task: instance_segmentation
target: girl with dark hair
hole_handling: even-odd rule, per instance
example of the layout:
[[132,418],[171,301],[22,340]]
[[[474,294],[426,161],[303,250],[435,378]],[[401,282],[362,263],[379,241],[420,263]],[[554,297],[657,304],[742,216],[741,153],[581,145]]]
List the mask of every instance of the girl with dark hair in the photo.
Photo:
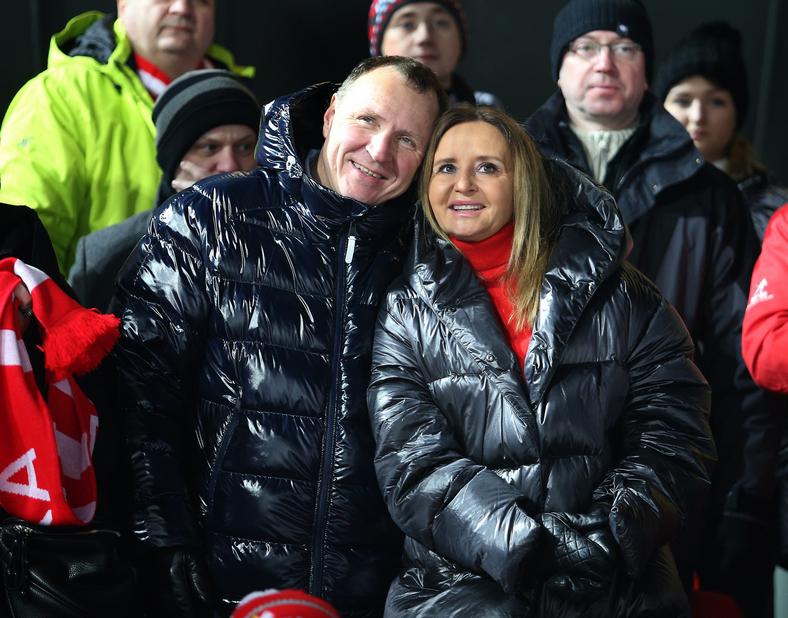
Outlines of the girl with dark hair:
[[704,158],[725,172],[736,181],[749,207],[756,231],[761,241],[767,224],[774,211],[788,201],[788,188],[779,185],[769,171],[757,159],[750,143],[739,132],[745,120],[749,102],[749,95],[746,70],[741,50],[741,34],[725,22],[711,22],[701,26],[675,47],[659,68],[654,86],[655,93],[664,103],[665,107],[688,131]]

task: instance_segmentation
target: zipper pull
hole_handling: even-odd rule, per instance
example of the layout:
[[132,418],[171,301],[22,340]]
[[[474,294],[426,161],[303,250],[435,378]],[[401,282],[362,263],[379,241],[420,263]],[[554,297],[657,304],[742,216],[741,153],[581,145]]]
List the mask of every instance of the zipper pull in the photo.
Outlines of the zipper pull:
[[355,247],[356,241],[356,237],[353,235],[349,235],[348,239],[345,258],[345,264],[351,264],[353,258]]
[[351,264],[354,254],[356,242],[355,231],[355,221],[351,220],[348,231],[347,248],[346,246],[345,262],[347,265]]

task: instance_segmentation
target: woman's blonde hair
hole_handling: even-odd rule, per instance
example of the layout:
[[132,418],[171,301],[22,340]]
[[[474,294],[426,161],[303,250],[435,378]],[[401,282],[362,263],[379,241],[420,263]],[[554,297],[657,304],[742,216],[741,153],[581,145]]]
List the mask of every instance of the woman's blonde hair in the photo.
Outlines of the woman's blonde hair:
[[504,277],[509,284],[510,297],[515,310],[511,318],[518,329],[533,325],[537,315],[540,289],[547,265],[559,216],[558,199],[552,192],[543,159],[532,139],[516,121],[503,111],[490,107],[475,107],[465,103],[448,109],[438,120],[426,153],[419,185],[419,193],[425,216],[436,233],[443,238],[450,241],[447,235],[440,227],[434,215],[429,199],[429,185],[432,177],[435,154],[439,143],[448,130],[457,125],[472,122],[484,122],[496,128],[504,138],[510,150],[512,160],[514,237],[511,254]]

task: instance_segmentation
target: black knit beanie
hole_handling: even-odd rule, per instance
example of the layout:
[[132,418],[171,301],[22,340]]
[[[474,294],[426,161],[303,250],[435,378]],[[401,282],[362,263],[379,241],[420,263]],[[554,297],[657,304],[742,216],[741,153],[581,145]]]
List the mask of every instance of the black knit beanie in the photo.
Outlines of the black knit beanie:
[[724,21],[704,23],[687,37],[677,44],[659,67],[652,89],[656,96],[664,102],[671,88],[685,79],[694,76],[704,77],[718,87],[729,91],[734,101],[736,112],[737,128],[741,126],[747,114],[749,100],[747,74],[741,48],[742,42],[740,32]]
[[260,119],[260,108],[253,93],[244,85],[240,78],[224,70],[209,69],[188,72],[173,81],[158,98],[153,108],[152,117],[156,127],[157,161],[163,172],[162,187],[169,187],[183,157],[200,136],[218,126],[232,124],[247,125],[257,132]]
[[368,18],[368,33],[370,56],[382,55],[382,40],[387,26],[393,14],[402,7],[410,3],[428,1],[442,6],[454,17],[460,33],[462,54],[465,53],[468,35],[466,18],[459,0],[374,0],[370,6]]
[[637,43],[641,48],[644,54],[647,81],[651,81],[654,55],[654,49],[651,23],[644,5],[638,0],[570,0],[559,12],[555,18],[550,52],[551,66],[553,79],[557,82],[564,54],[573,40],[589,32],[597,30],[612,31]]

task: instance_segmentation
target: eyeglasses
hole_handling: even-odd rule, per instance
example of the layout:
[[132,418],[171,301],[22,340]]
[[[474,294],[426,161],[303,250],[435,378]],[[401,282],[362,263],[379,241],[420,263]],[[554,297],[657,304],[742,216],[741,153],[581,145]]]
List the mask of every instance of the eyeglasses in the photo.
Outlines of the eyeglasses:
[[576,40],[570,47],[570,51],[582,58],[590,61],[597,58],[603,48],[608,48],[615,59],[619,60],[632,61],[641,50],[641,46],[633,42],[622,41],[606,44],[599,43],[592,40]]

